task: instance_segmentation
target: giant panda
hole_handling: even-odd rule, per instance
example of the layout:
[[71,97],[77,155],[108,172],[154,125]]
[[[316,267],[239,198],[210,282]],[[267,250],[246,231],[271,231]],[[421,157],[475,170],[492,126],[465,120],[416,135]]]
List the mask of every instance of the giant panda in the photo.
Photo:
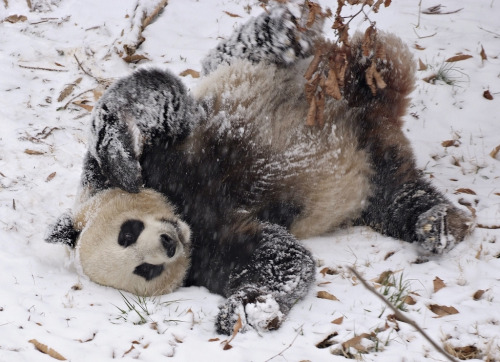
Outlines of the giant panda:
[[[190,265],[184,264],[186,275],[182,284],[203,286],[226,297],[215,321],[217,332],[230,334],[238,318],[244,327],[265,330],[278,328],[294,303],[306,294],[314,279],[315,265],[312,255],[298,240],[326,233],[344,225],[368,225],[380,233],[414,243],[423,251],[441,254],[463,239],[472,225],[471,218],[452,204],[426,180],[416,166],[410,144],[400,128],[414,84],[415,65],[408,48],[396,36],[379,32],[377,41],[385,46],[385,59],[376,61],[377,70],[384,78],[387,87],[373,91],[366,82],[366,73],[374,54],[364,55],[362,35],[355,36],[346,52],[346,71],[341,100],[326,99],[324,127],[305,125],[309,106],[304,93],[304,75],[316,46],[323,38],[319,26],[307,29],[286,5],[278,5],[243,25],[208,54],[202,65],[204,76],[194,92],[188,92],[179,78],[168,71],[154,68],[140,69],[113,84],[100,99],[92,114],[88,151],[85,157],[81,186],[82,200],[98,199],[109,189],[121,189],[115,196],[139,195],[146,189],[158,193],[174,206],[180,220],[188,225],[191,231]],[[123,253],[121,272],[129,276],[137,267],[136,253],[141,253],[141,245],[129,252],[120,245],[120,223],[130,218],[112,210],[104,210],[106,228],[87,224],[86,233],[92,237],[85,239],[75,229],[75,215],[66,215],[49,232],[47,240],[75,245],[86,243],[107,259]],[[114,278],[101,270],[99,263],[90,264],[85,272],[100,283],[126,289],[124,285],[113,285]],[[146,224],[152,216],[145,210],[131,217]],[[177,234],[179,241],[189,239],[186,227]],[[90,256],[79,252],[82,263]],[[152,232],[153,241],[158,243],[158,234]],[[166,260],[163,273],[171,267]],[[101,250],[101,242],[111,247]],[[176,269],[181,279],[184,271]]]

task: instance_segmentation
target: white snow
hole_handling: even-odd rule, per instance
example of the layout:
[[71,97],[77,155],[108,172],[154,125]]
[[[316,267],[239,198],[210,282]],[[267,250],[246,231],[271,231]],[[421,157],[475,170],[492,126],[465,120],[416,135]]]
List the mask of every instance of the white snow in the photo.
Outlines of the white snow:
[[[78,274],[63,246],[46,244],[42,239],[48,224],[73,204],[79,180],[87,135],[89,112],[67,101],[81,93],[74,101],[88,100],[88,105],[95,104],[93,90],[99,87],[96,79],[116,79],[137,67],[123,62],[115,51],[123,49],[123,42],[133,40],[138,25],[134,9],[150,9],[159,1],[127,0],[30,0],[41,12],[30,12],[26,1],[5,0],[0,2],[0,21],[14,14],[27,16],[26,22],[0,22],[0,361],[52,361],[51,357],[36,350],[30,340],[35,339],[73,361],[105,361],[114,359],[156,361],[167,355],[181,361],[340,361],[346,358],[333,354],[342,343],[358,335],[378,331],[378,343],[361,340],[369,352],[360,355],[351,346],[349,351],[366,361],[440,361],[445,360],[409,324],[388,321],[389,310],[348,272],[345,266],[353,266],[369,281],[390,269],[409,284],[415,304],[407,306],[407,316],[415,320],[438,344],[456,347],[475,346],[479,360],[500,361],[500,229],[491,228],[500,225],[500,156],[492,157],[489,153],[500,145],[500,3],[496,0],[456,0],[441,7],[443,12],[461,11],[444,15],[419,14],[419,0],[395,1],[377,14],[369,13],[379,29],[394,32],[411,46],[416,57],[430,68],[418,72],[418,80],[404,128],[415,149],[419,166],[451,200],[474,207],[480,227],[463,242],[441,257],[430,257],[426,263],[414,263],[420,257],[416,246],[382,236],[366,228],[351,228],[305,242],[318,260],[317,280],[307,298],[297,302],[278,331],[238,333],[226,351],[221,343],[226,337],[215,333],[214,322],[222,298],[201,288],[183,288],[171,294],[143,300],[91,282]],[[143,64],[165,66],[178,74],[189,68],[201,70],[200,60],[223,37],[228,36],[237,24],[262,11],[257,0],[170,0],[161,16],[144,30],[145,41],[137,52],[151,59]],[[421,80],[444,66],[448,67],[447,75],[455,81],[452,86],[440,81],[432,85]],[[427,307],[432,304],[454,307],[459,313],[440,318]],[[81,81],[67,98],[57,101],[64,88],[81,77]],[[336,332],[333,346],[320,349],[315,345]],[[461,53],[474,57],[454,63],[443,63],[446,59]],[[432,281],[438,276],[447,285],[435,293]],[[336,296],[337,301],[315,297],[320,290]],[[356,17],[350,29],[363,29],[368,25]],[[437,5],[435,1],[421,0],[422,10]],[[182,79],[191,89],[198,81],[188,76]],[[455,140],[457,146],[443,147],[442,141]],[[336,273],[321,275],[322,267],[328,267]],[[473,297],[478,290],[485,291],[477,301]],[[488,59],[482,61],[480,53],[483,47]],[[488,89],[494,100],[482,97]],[[331,322],[343,316],[341,325]],[[129,311],[127,301],[137,309]],[[242,16],[231,18],[226,12]],[[475,194],[462,192],[470,188]]]

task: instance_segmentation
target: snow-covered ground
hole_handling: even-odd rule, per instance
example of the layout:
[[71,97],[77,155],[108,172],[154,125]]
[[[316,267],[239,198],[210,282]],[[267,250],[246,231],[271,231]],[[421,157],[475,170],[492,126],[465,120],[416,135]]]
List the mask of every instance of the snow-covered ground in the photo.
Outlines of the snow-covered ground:
[[[384,271],[393,270],[395,287],[378,287],[396,299],[398,291],[410,292],[405,314],[421,326],[438,344],[460,355],[487,361],[500,361],[500,152],[494,152],[500,141],[500,2],[496,0],[449,0],[434,14],[419,13],[437,4],[431,0],[400,0],[370,16],[378,28],[401,35],[427,70],[418,71],[419,80],[437,73],[446,78],[433,84],[418,80],[404,128],[415,149],[419,166],[449,198],[476,213],[479,227],[462,243],[443,257],[432,257],[423,263],[415,246],[382,236],[366,228],[351,228],[305,242],[318,260],[317,281],[306,299],[299,301],[279,330],[261,335],[252,331],[237,334],[227,350],[223,348],[226,337],[215,334],[214,321],[222,298],[201,288],[183,288],[166,296],[142,299],[95,284],[78,274],[63,246],[44,244],[43,237],[48,224],[73,204],[79,179],[90,108],[107,82],[145,64],[155,64],[180,73],[188,69],[200,70],[199,59],[238,24],[263,10],[257,0],[170,0],[163,13],[143,31],[145,41],[135,53],[149,58],[138,65],[125,63],[116,53],[137,40],[141,10],[151,11],[160,0],[103,0],[2,0],[0,8],[0,361],[50,361],[54,358],[35,349],[35,339],[71,361],[104,361],[114,359],[156,361],[167,355],[181,361],[334,361],[350,357],[370,361],[445,361],[414,328],[389,316],[393,314],[346,269],[353,265],[372,285]],[[359,15],[351,24],[351,29],[367,27]],[[467,54],[473,57],[455,62],[444,62],[450,57]],[[183,79],[193,88],[197,80],[189,75]],[[321,290],[336,298],[317,298]],[[336,1],[323,0],[324,5],[336,6]],[[487,90],[493,99],[484,98]]]

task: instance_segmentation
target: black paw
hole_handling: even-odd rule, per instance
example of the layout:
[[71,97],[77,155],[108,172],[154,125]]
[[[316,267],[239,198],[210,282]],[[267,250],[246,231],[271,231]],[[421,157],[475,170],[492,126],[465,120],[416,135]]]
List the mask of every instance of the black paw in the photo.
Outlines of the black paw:
[[284,316],[278,303],[271,294],[261,294],[262,292],[256,288],[248,287],[234,294],[221,306],[216,322],[217,333],[231,335],[238,320],[241,320],[241,331],[243,332],[252,328],[260,332],[278,329],[282,322]]
[[451,205],[443,203],[436,205],[419,216],[416,226],[416,232],[419,244],[426,250],[436,254],[440,254],[451,249],[469,233],[473,224],[472,219],[463,212]]

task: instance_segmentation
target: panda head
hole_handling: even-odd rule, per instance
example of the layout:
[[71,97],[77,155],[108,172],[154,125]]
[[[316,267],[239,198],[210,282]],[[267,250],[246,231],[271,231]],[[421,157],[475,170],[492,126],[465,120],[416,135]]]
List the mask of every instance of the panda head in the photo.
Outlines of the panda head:
[[61,242],[67,244],[75,250],[75,258],[83,273],[96,283],[109,286],[143,296],[161,295],[171,292],[182,284],[190,264],[190,228],[176,216],[173,208],[162,195],[152,190],[145,189],[138,193],[131,194],[118,189],[111,189],[100,192],[81,206],[73,215],[65,214],[50,229],[45,241],[52,242]]

